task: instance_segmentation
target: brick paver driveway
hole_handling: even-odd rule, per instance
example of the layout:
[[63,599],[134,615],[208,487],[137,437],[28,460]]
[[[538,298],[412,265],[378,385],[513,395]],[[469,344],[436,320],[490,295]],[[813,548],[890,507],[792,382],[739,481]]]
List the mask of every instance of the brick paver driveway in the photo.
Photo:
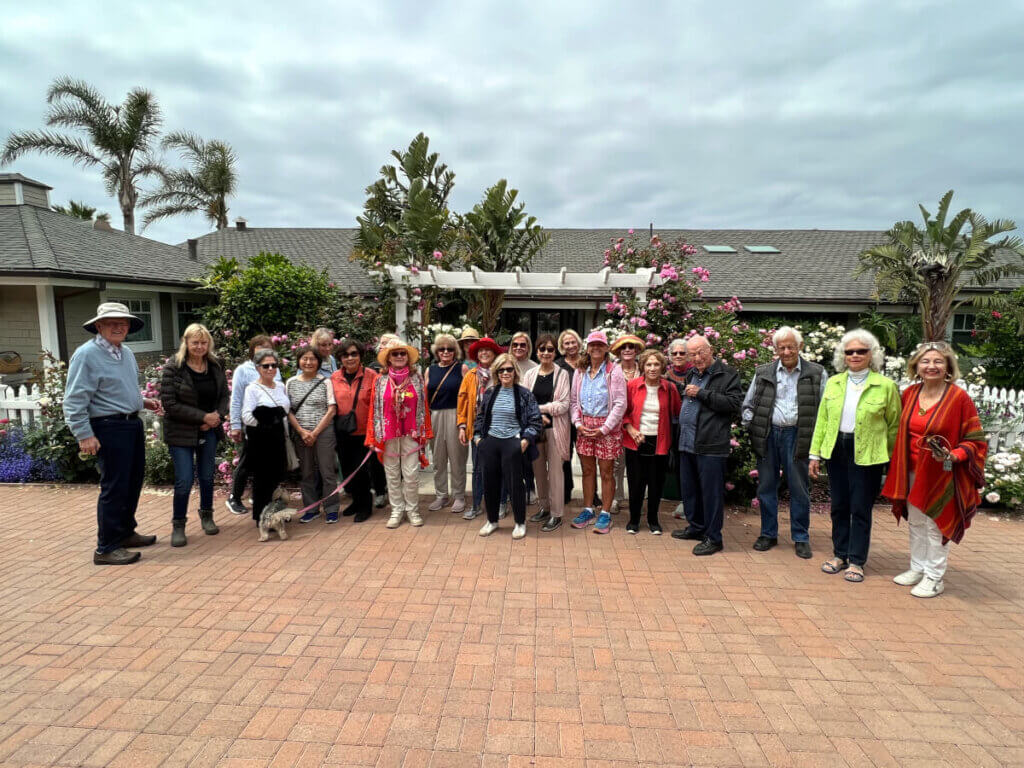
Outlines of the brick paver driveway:
[[906,565],[906,533],[878,508],[867,581],[857,586],[818,571],[828,551],[828,517],[812,518],[813,560],[798,560],[787,542],[765,555],[750,551],[758,522],[749,514],[728,516],[725,553],[698,559],[670,536],[626,535],[621,517],[608,537],[569,529],[512,542],[509,526],[487,539],[448,510],[428,517],[426,526],[387,531],[379,515],[362,525],[291,525],[292,539],[259,544],[251,521],[217,511],[222,534],[205,538],[191,519],[186,549],[169,548],[170,499],[144,495],[139,530],[161,536],[134,567],[92,566],[95,490],[1,487],[0,638],[0,764],[7,766],[296,766],[300,765],[457,766],[975,766],[1024,765],[1024,523],[981,516],[952,556],[945,595],[918,601],[889,580]]

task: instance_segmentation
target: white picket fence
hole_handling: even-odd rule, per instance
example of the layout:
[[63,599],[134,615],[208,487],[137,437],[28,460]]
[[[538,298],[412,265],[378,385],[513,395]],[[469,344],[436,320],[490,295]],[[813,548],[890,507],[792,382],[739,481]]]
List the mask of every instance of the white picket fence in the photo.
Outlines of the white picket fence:
[[[19,422],[25,426],[33,424],[39,417],[40,410],[39,400],[42,394],[40,385],[23,385],[15,387],[0,384],[0,419],[8,419]],[[144,419],[152,418],[148,411],[141,414]]]

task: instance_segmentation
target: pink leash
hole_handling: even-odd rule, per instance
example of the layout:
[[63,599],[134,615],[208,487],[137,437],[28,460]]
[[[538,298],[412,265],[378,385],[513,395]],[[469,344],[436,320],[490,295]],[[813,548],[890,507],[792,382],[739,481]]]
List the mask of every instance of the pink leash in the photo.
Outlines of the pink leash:
[[324,501],[337,494],[341,493],[342,490],[352,479],[373,454],[373,450],[368,450],[364,458],[352,473],[338,484],[338,485],[333,491],[323,498],[299,510],[294,514],[299,515],[316,507]]

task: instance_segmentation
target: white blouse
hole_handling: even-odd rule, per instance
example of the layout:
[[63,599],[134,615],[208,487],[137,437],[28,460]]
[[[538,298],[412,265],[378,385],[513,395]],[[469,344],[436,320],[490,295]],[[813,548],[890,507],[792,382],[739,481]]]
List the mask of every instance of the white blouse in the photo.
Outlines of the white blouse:
[[254,381],[246,387],[243,399],[242,418],[244,424],[257,427],[258,423],[253,414],[254,408],[261,406],[274,407],[281,406],[287,414],[290,408],[290,401],[283,384],[279,383],[273,388],[266,387],[258,381]]
[[657,436],[660,412],[659,391],[659,387],[645,384],[646,390],[646,394],[640,420],[640,433],[646,436]]

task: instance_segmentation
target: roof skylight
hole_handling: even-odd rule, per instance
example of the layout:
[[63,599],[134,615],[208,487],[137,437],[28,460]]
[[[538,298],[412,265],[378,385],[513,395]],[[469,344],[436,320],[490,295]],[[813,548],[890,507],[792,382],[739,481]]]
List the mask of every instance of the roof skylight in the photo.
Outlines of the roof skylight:
[[727,245],[703,245],[704,250],[709,253],[736,253],[736,249]]
[[759,254],[771,254],[780,253],[781,251],[774,246],[766,245],[744,245],[744,249],[750,253]]

